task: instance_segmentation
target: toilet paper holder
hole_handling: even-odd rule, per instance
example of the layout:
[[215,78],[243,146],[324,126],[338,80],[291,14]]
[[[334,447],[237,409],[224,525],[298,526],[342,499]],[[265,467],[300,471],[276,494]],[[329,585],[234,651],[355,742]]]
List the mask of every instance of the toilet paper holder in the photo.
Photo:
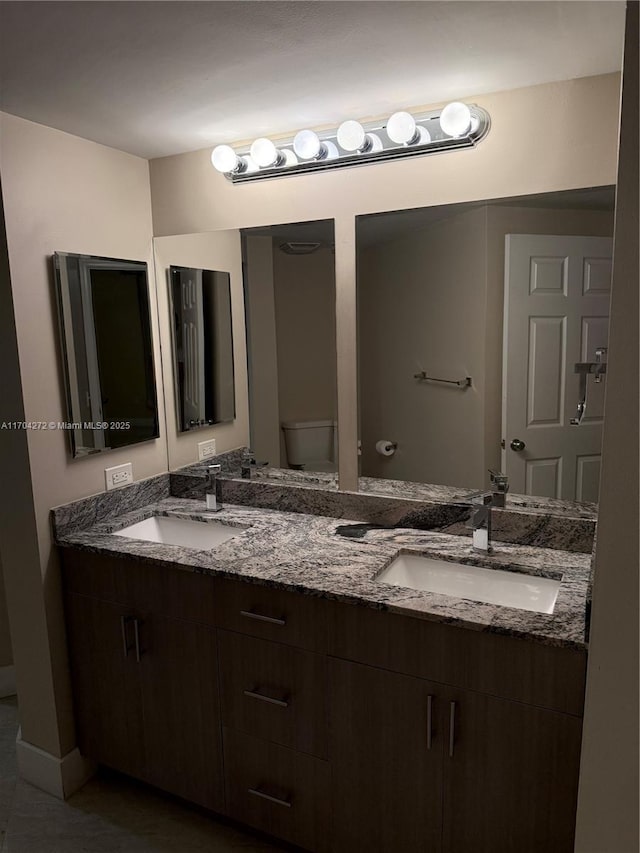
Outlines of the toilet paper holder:
[[386,456],[393,456],[398,446],[397,442],[386,440],[377,440],[375,447],[376,451],[379,455]]

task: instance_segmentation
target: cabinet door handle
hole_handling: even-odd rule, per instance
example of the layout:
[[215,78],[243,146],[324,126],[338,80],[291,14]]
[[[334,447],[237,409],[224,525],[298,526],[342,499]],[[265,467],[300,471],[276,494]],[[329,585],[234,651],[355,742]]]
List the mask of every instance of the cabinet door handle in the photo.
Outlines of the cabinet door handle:
[[449,757],[453,758],[454,754],[455,734],[455,725],[456,705],[456,701],[451,701],[450,704],[449,737]]
[[249,788],[248,793],[252,795],[266,800],[273,803],[289,808],[291,808],[292,804],[290,800],[275,797],[257,789]]
[[433,701],[434,698],[433,695],[428,695],[427,698],[427,749],[431,751],[432,745],[432,723]]
[[133,618],[134,632],[134,642],[136,662],[140,664],[141,654],[140,639],[139,632],[139,628],[140,624],[138,618]]
[[124,658],[126,659],[128,656],[129,647],[128,649],[126,626],[129,617],[124,617],[126,616],[122,615],[120,617],[122,637],[123,648]]
[[286,626],[286,619],[273,617],[249,611],[241,610],[240,615],[244,617],[280,626]]
[[256,690],[251,690],[245,689],[243,692],[245,696],[282,707],[288,707],[289,703],[284,700],[271,697]]
[[135,621],[134,617],[121,615],[120,617],[123,649],[124,658],[127,658],[129,652],[133,648],[129,645],[128,638],[128,632],[127,630],[128,624]]

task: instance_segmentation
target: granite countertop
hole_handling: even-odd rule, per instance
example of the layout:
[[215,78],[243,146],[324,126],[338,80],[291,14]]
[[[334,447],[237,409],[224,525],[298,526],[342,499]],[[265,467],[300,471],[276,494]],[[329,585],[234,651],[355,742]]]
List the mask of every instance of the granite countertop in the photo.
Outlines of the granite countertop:
[[[227,503],[219,513],[208,512],[204,501],[166,496],[168,488],[163,479],[161,486],[148,486],[148,502],[133,508],[124,503],[118,513],[95,523],[88,523],[87,513],[76,526],[68,521],[82,512],[82,501],[53,511],[57,545],[121,556],[204,573],[245,580],[327,598],[355,603],[471,629],[515,636],[551,645],[584,649],[590,566],[589,554],[498,542],[488,557],[471,552],[469,537],[415,529],[371,530],[362,538],[350,539],[336,534],[336,529],[346,523],[344,519]],[[401,551],[428,555],[473,564],[562,579],[554,613],[549,615],[403,588],[379,582],[375,578]],[[163,515],[219,522],[240,528],[237,536],[207,551],[115,536],[113,532],[153,515]],[[89,509],[99,518],[97,497]]]

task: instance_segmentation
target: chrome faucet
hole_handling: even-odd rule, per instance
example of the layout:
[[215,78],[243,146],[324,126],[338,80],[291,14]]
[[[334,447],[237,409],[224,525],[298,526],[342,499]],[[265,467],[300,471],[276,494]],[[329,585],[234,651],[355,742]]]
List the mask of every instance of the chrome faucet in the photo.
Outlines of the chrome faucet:
[[469,525],[473,530],[473,550],[489,554],[492,550],[491,542],[492,524],[491,512],[494,507],[505,507],[506,495],[509,489],[508,477],[502,473],[490,469],[491,491],[474,493],[468,497],[472,507],[472,512]]
[[[470,525],[473,530],[473,550],[488,553],[492,551],[491,540],[491,511],[493,504],[493,496],[491,492],[480,494],[472,503],[472,512],[470,520]],[[482,502],[477,503],[478,499]]]
[[255,473],[257,469],[267,467],[269,463],[265,461],[258,461],[252,456],[248,456],[241,462],[241,477],[244,479],[251,479],[253,473]]
[[509,490],[509,484],[507,475],[489,468],[490,479],[491,483],[492,505],[496,507],[504,507],[506,502],[506,495]]
[[216,512],[222,510],[222,504],[218,501],[216,493],[217,489],[217,476],[221,471],[221,464],[214,464],[209,466],[207,470],[206,500],[206,505],[208,510]]

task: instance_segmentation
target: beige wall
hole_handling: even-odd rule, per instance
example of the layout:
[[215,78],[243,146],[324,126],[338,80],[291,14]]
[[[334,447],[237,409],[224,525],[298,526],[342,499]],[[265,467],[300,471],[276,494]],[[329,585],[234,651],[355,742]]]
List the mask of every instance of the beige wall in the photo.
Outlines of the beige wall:
[[[358,285],[359,389],[362,450],[362,475],[476,488],[483,487],[486,293],[486,207],[463,212],[359,253]],[[423,369],[431,376],[454,379],[472,376],[473,386],[468,389],[417,381],[412,377]],[[375,452],[375,442],[383,438],[398,443],[394,457],[382,457]]]
[[[330,248],[321,248],[312,254],[299,256],[284,254],[274,243],[273,258],[273,272],[277,350],[279,422],[327,419],[335,419],[337,412],[335,317],[335,272],[334,255]],[[285,461],[284,435],[281,431],[281,457]]]
[[[30,487],[32,501],[27,493],[12,507],[4,506],[5,520],[13,519],[12,527],[3,527],[0,539],[17,674],[23,739],[55,755],[65,755],[74,745],[68,671],[58,563],[51,542],[49,515],[50,507],[105,490],[104,468],[131,460],[135,480],[167,470],[159,342],[151,250],[152,234],[148,163],[142,159],[18,118],[1,113],[2,145],[0,163],[16,331],[25,418],[29,421],[63,421],[65,414],[50,257],[55,250],[143,260],[150,264],[150,295],[161,431],[161,439],[72,462],[63,431],[29,431],[21,436],[2,436],[0,465],[9,482]],[[20,388],[14,387],[14,406],[19,404]]]
[[600,501],[593,601],[576,837],[575,853],[636,853],[640,849],[638,760],[639,752],[639,638],[638,615],[639,591],[639,460],[638,353],[639,331],[639,272],[638,235],[640,230],[638,149],[639,135],[638,3],[627,5],[627,18],[618,192],[616,207],[613,280]]
[[614,184],[615,178],[620,74],[610,74],[467,98],[486,108],[491,116],[491,131],[476,149],[442,155],[396,161],[388,163],[235,186],[210,167],[210,149],[154,160],[150,164],[154,234],[163,235],[321,219],[335,219],[339,446],[341,487],[357,487],[357,427],[356,398],[354,217],[359,214]]
[[247,321],[249,386],[250,430],[250,444],[258,460],[266,461],[277,468],[281,463],[281,434],[279,416],[278,367],[276,333],[273,257],[273,241],[271,237],[247,235],[245,239],[245,276]]
[[[233,230],[210,233],[186,235],[154,239],[154,246],[157,294],[163,360],[162,365],[167,413],[166,424],[169,467],[173,470],[198,461],[197,444],[212,438],[216,440],[216,449],[218,453],[249,444],[247,368],[240,232]],[[173,373],[171,327],[168,297],[168,270],[171,265],[185,266],[230,272],[234,363],[234,377],[236,401],[236,417],[234,421],[183,433],[178,431]]]
[[210,148],[150,161],[155,235],[164,235],[332,218],[390,210],[537,193],[580,187],[612,185],[615,181],[620,74],[610,74],[467,98],[488,109],[491,117],[491,131],[476,149],[436,156],[406,159],[364,168],[345,169],[235,186],[211,167]]

